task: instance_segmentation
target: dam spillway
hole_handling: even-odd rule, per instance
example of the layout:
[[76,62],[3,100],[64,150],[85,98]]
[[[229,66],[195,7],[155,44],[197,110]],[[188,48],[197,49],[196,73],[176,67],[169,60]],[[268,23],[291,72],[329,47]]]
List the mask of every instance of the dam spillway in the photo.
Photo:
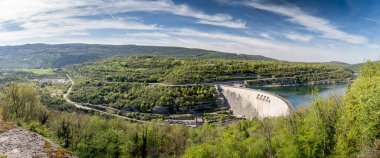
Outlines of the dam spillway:
[[285,99],[275,94],[268,92],[257,90],[239,87],[223,85],[218,85],[218,89],[223,95],[228,104],[228,105],[235,116],[247,118],[255,118],[262,119],[266,117],[271,117],[284,116],[290,114],[294,110],[292,105]]

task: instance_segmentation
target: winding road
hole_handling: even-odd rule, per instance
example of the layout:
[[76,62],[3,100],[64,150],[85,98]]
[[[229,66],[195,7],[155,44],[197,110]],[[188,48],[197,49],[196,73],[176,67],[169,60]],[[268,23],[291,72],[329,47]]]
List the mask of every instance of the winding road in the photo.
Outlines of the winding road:
[[[96,112],[107,115],[127,120],[135,122],[144,123],[151,123],[151,121],[146,121],[128,117],[116,114],[115,113],[119,113],[120,110],[115,108],[98,105],[86,106],[81,103],[73,101],[69,98],[69,95],[72,91],[75,84],[75,82],[67,73],[66,75],[69,80],[70,80],[71,84],[68,90],[63,96],[66,101],[67,102],[74,105],[77,109],[81,109],[83,110]],[[191,127],[195,126],[196,128],[197,124],[197,123],[196,119],[194,125],[189,122],[193,122],[194,120],[173,120],[167,119],[169,120],[164,120],[167,122],[162,122],[156,123],[158,122],[152,122],[159,125],[176,125],[172,123],[178,122],[175,124],[184,124]],[[193,84],[177,85],[173,85],[161,83],[148,83],[152,85],[174,86],[184,86],[205,85],[207,84]],[[288,104],[290,104],[286,100],[281,97],[274,94],[271,94],[271,95],[281,99]],[[103,108],[107,109],[105,110],[100,110],[96,107]],[[115,111],[117,111],[114,113],[108,112],[108,110]],[[216,83],[208,83],[207,85],[213,85]],[[291,104],[288,108],[292,107]],[[242,89],[241,86],[240,89]],[[264,93],[269,93],[267,92],[266,92]]]
[[[75,83],[73,79],[67,74],[66,75],[71,83],[71,85],[67,92],[63,95],[63,96],[66,101],[67,102],[74,105],[77,109],[79,109],[91,111],[99,112],[99,113],[108,115],[123,119],[131,121],[139,122],[144,123],[150,123],[150,121],[145,121],[131,118],[115,114],[110,113],[100,110],[84,106],[80,103],[72,101],[68,96],[72,91],[72,89]],[[169,124],[161,123],[154,123],[157,124],[163,125],[167,125]]]
[[[157,122],[147,121],[131,118],[128,117],[115,114],[100,110],[82,105],[82,103],[75,102],[73,101],[68,97],[72,90],[75,83],[73,79],[67,74],[66,75],[69,80],[70,80],[71,84],[71,85],[68,90],[63,96],[66,101],[67,102],[74,105],[77,109],[81,109],[84,110],[97,112],[103,114],[104,114],[118,118],[135,122],[144,123],[153,123],[157,125],[175,125],[179,125],[180,122],[184,123],[186,122],[190,122],[192,121],[184,120],[170,120],[178,123],[174,124],[173,124],[169,122]],[[195,127],[198,125],[194,124],[196,125],[185,124],[186,126],[191,127]],[[120,110],[118,109],[112,108],[110,107],[105,107],[114,110]]]

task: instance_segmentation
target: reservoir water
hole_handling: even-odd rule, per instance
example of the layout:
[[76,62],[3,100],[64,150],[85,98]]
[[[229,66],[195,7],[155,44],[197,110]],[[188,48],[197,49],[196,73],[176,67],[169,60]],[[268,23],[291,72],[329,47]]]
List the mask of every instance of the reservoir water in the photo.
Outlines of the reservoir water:
[[348,84],[321,84],[319,85],[304,85],[294,86],[272,87],[251,87],[254,89],[258,89],[274,93],[283,97],[286,99],[296,108],[299,106],[305,106],[312,102],[313,100],[311,94],[314,88],[314,87],[318,87],[319,91],[318,95],[324,98],[328,97],[330,95],[335,95],[333,94],[341,95],[345,92],[344,91],[348,86]]

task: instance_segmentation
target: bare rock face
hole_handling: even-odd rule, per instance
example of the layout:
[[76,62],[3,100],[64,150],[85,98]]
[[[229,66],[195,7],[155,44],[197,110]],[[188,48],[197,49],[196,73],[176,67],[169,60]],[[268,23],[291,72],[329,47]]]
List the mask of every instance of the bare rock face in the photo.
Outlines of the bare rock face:
[[10,158],[36,158],[34,157],[43,158],[77,158],[74,154],[66,150],[55,144],[49,140],[38,134],[27,130],[17,126],[7,124],[9,125],[4,126],[4,123],[0,123],[0,127],[2,127],[0,131],[0,157],[3,156]]

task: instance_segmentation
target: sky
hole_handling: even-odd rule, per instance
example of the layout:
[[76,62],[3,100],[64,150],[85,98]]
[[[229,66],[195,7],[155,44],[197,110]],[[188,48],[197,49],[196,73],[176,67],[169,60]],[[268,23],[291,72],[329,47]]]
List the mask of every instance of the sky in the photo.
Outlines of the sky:
[[126,44],[164,46],[173,46],[204,49],[242,54],[262,55],[281,60],[315,62],[338,61],[353,63],[357,63],[369,60],[378,60],[380,56],[380,0],[374,0],[219,0],[158,0],[154,1],[142,0],[0,0],[0,45],[17,45],[33,43],[46,43],[50,44],[71,43],[110,44]]

